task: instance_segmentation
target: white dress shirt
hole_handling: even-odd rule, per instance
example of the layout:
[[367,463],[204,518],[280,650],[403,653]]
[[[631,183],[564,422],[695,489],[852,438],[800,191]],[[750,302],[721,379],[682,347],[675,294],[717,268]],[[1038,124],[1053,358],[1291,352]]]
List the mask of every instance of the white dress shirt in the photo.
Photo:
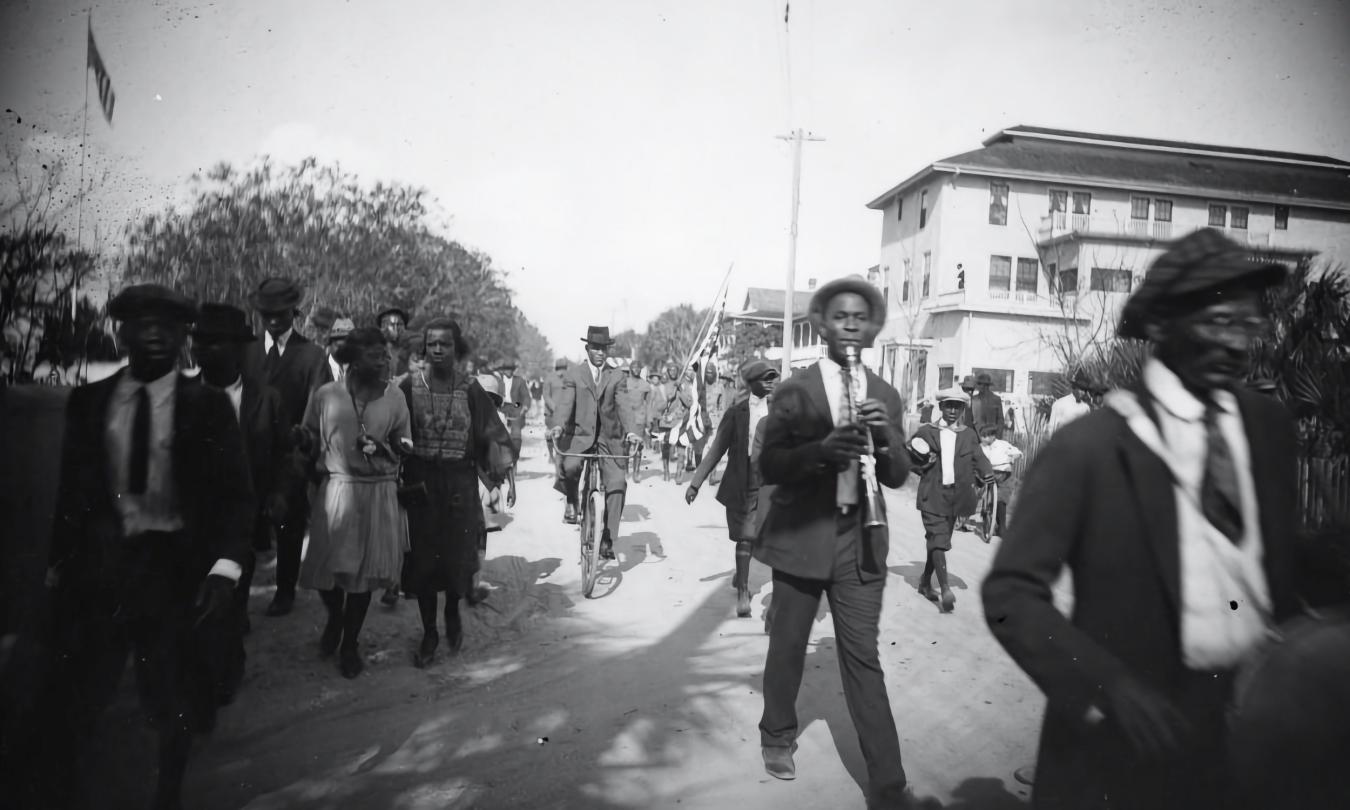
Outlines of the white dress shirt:
[[[818,363],[822,375],[822,379],[834,424],[838,425],[846,421],[847,416],[843,393],[843,369],[829,357],[824,357]],[[857,504],[858,461],[854,460],[846,469],[839,472],[837,478],[838,504],[843,505]],[[849,379],[854,403],[861,403],[865,397],[866,387],[866,373],[860,369],[856,373],[852,373]]]
[[237,420],[241,418],[242,388],[242,374],[232,383],[223,389],[229,398],[233,406]]
[[[1243,522],[1243,535],[1235,544],[1205,518],[1199,496],[1204,475],[1206,448],[1205,407],[1160,360],[1149,359],[1143,371],[1143,383],[1154,398],[1163,447],[1159,454],[1173,472],[1180,556],[1182,603],[1181,635],[1185,665],[1197,671],[1232,668],[1264,638],[1271,623],[1271,603],[1263,563],[1263,540],[1248,443],[1235,396],[1220,390],[1210,396],[1219,409],[1217,425],[1229,447],[1236,471]],[[1136,433],[1147,428],[1139,422]]]
[[264,354],[269,354],[274,343],[278,346],[278,355],[284,355],[286,347],[293,333],[293,327],[287,330],[279,337],[274,339],[269,331],[264,330]]
[[[105,431],[105,438],[112,495],[122,521],[123,534],[128,537],[147,532],[172,532],[184,529],[174,484],[172,449],[175,422],[174,418],[175,396],[178,372],[174,370],[148,383],[141,383],[128,372],[122,372],[110,398]],[[147,390],[151,407],[150,442],[146,491],[141,494],[129,493],[131,446],[138,394],[142,387]],[[237,582],[242,572],[239,563],[221,558],[208,573],[223,576]]]
[[755,457],[754,439],[759,423],[768,415],[769,407],[769,397],[756,397],[753,393],[749,395],[748,406],[749,414],[747,435],[750,439],[747,443],[747,449],[751,459]]
[[1070,393],[1054,401],[1051,408],[1047,430],[1051,433],[1080,417],[1090,413],[1092,407],[1084,402],[1078,401],[1074,394]]
[[942,485],[949,486],[956,484],[955,463],[957,432],[954,425],[949,425],[945,420],[938,421],[940,449],[939,458],[941,467]]
[[588,362],[587,367],[590,372],[593,382],[597,390],[600,388],[600,382],[603,372],[603,366],[598,367],[593,364]]
[[327,358],[331,373],[334,381],[342,382],[345,378],[345,366],[337,361],[330,352],[327,356]]

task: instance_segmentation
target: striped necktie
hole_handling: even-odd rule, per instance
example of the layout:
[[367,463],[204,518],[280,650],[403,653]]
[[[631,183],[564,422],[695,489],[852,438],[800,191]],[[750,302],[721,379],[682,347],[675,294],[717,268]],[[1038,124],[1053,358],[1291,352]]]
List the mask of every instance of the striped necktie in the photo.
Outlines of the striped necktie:
[[1243,521],[1240,496],[1235,465],[1229,446],[1220,429],[1217,418],[1220,410],[1213,402],[1207,404],[1204,416],[1206,435],[1206,452],[1204,474],[1201,486],[1201,503],[1203,514],[1209,522],[1235,544],[1243,537]]

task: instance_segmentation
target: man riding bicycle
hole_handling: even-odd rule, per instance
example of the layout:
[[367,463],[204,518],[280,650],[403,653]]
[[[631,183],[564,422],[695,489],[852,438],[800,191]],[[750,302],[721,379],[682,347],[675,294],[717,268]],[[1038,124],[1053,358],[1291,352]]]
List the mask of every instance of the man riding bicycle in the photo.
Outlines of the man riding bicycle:
[[[563,376],[562,387],[548,425],[550,434],[562,455],[560,476],[554,487],[567,498],[564,522],[577,523],[578,487],[582,463],[579,454],[596,453],[606,456],[620,456],[626,453],[625,442],[639,442],[630,413],[619,405],[619,394],[625,390],[627,375],[605,363],[612,341],[608,327],[591,326],[585,339],[588,362],[567,369]],[[626,466],[620,458],[603,457],[597,460],[602,477],[605,494],[605,514],[600,553],[604,559],[615,559],[611,543],[619,532],[626,492]]]

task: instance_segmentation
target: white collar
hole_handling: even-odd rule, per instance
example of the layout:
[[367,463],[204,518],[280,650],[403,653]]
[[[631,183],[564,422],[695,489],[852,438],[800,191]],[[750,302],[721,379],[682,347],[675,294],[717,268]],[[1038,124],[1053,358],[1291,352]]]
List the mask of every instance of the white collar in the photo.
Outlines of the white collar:
[[273,338],[270,332],[264,329],[264,340],[265,344],[264,349],[269,352],[274,344],[276,344],[279,352],[284,352],[287,344],[294,332],[294,328],[290,327],[279,338]]
[[[1151,356],[1145,363],[1142,373],[1143,384],[1154,400],[1176,418],[1188,422],[1200,421],[1204,416],[1205,404],[1186,389],[1177,375],[1160,360]],[[1236,397],[1229,391],[1216,390],[1210,393],[1211,400],[1222,410],[1231,414],[1237,411]]]
[[144,386],[151,398],[157,400],[161,399],[173,391],[179,371],[175,368],[160,377],[145,383],[138,380],[132,375],[129,369],[125,370],[120,377],[118,386],[123,397],[129,397]]

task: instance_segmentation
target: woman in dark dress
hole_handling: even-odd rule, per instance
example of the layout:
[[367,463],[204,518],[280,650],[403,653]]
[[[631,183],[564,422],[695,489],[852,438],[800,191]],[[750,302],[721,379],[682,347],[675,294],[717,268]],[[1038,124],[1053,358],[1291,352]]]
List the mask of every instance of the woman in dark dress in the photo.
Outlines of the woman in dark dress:
[[426,372],[411,374],[399,384],[411,414],[414,451],[405,461],[404,489],[419,488],[404,498],[412,547],[405,566],[403,590],[417,596],[425,633],[413,661],[422,668],[433,660],[440,639],[437,630],[438,594],[447,594],[444,608],[447,644],[455,652],[463,643],[458,601],[469,594],[479,563],[479,539],[485,529],[478,491],[480,471],[486,479],[500,485],[515,458],[510,438],[486,392],[458,366],[468,349],[458,325],[450,319],[436,318],[424,327]]

